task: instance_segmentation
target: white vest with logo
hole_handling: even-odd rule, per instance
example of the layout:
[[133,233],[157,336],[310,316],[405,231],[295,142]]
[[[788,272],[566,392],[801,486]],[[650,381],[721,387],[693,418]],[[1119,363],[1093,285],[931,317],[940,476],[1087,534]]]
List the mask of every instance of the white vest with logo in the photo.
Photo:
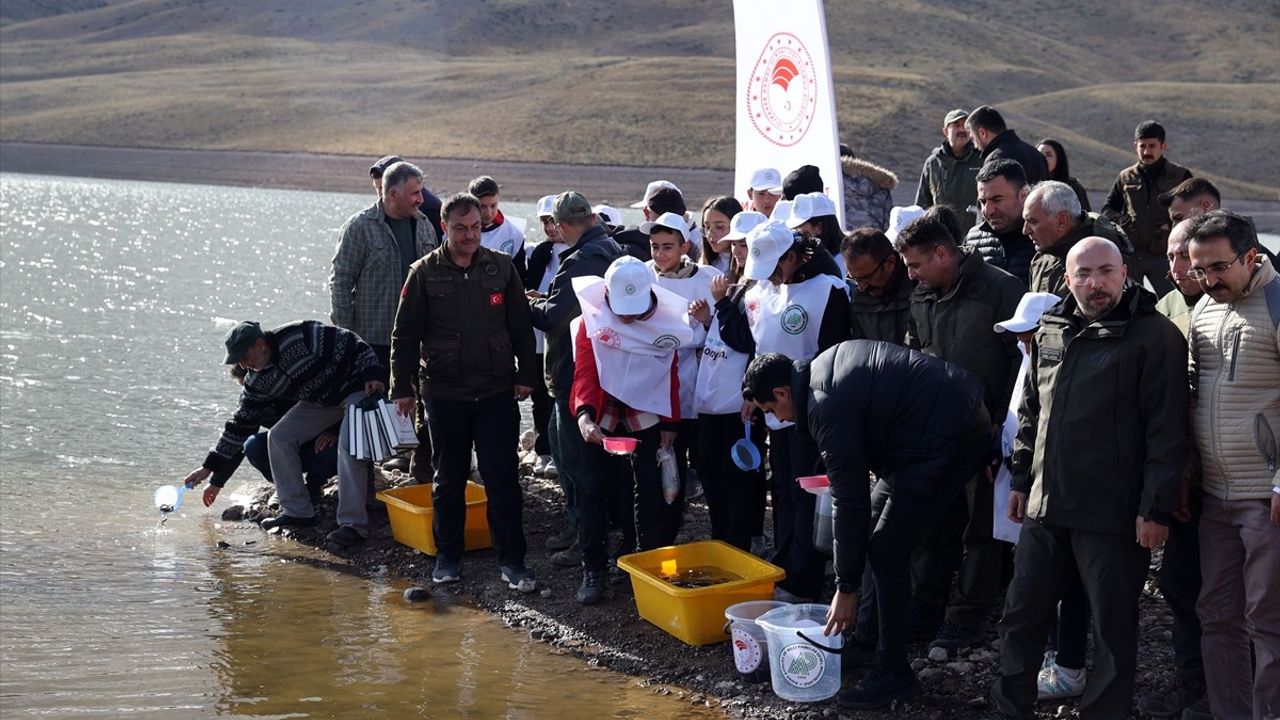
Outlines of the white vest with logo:
[[[553,246],[550,253],[549,262],[539,284],[536,289],[544,295],[548,293],[553,279],[558,270],[560,261],[560,253],[566,246],[558,248]],[[545,333],[535,328],[534,332],[535,336],[536,353],[540,355],[545,352]],[[543,242],[550,242],[548,239]]]
[[[695,418],[697,413],[694,399],[697,377],[699,355],[707,334],[701,323],[695,322],[693,342],[677,350],[680,388],[681,417],[687,419]],[[688,278],[670,278],[658,277],[657,284],[684,298],[688,303],[697,300],[705,300],[710,308],[714,308],[715,301],[710,292],[711,281],[722,273],[709,266],[700,265],[694,275]],[[647,264],[657,272],[652,259]]]
[[504,216],[504,222],[496,228],[482,233],[481,244],[488,249],[504,253],[511,257],[515,257],[523,249],[525,238],[524,234],[526,221],[520,218],[508,217]]

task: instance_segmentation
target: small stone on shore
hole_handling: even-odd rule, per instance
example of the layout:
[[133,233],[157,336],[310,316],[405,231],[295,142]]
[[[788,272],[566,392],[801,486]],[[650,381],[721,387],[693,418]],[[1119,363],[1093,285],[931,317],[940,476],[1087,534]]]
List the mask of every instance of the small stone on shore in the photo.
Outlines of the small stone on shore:
[[936,662],[945,662],[948,658],[948,651],[944,648],[938,647],[934,647],[929,649],[928,660]]
[[221,519],[225,521],[236,522],[243,520],[245,513],[245,508],[241,505],[232,505],[224,510],[221,515]]
[[432,597],[432,593],[427,588],[415,586],[406,590],[403,595],[406,602],[419,602],[428,600]]

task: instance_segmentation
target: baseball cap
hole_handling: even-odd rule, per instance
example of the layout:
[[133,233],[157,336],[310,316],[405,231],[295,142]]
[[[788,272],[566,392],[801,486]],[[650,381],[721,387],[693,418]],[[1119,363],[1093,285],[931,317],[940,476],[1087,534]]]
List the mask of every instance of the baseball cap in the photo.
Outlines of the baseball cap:
[[1061,301],[1060,297],[1052,293],[1034,292],[1028,292],[1022,296],[1012,317],[1006,320],[995,323],[993,328],[995,332],[1023,333],[1036,329],[1041,316]]
[[813,165],[804,165],[788,174],[783,183],[783,195],[788,199],[793,199],[802,194],[817,192],[823,192],[824,186],[818,167]]
[[792,214],[794,205],[793,201],[789,200],[779,200],[776,204],[769,218],[770,220],[785,224]]
[[773,168],[762,168],[755,171],[752,175],[749,186],[751,190],[767,192],[771,194],[778,195],[782,194],[783,188],[782,180],[780,172]]
[[593,206],[593,212],[597,215],[607,224],[613,226],[622,226],[623,224],[621,213],[617,208],[604,204]]
[[388,155],[381,158],[371,165],[369,171],[370,177],[380,179],[387,168],[396,163],[404,161],[398,156],[392,155]]
[[724,238],[727,240],[741,240],[746,238],[751,230],[761,224],[770,221],[767,217],[761,213],[754,211],[742,211],[733,216],[730,223],[730,229]]
[[966,109],[957,108],[948,112],[944,118],[943,126],[944,128],[955,122],[966,119],[970,113]]
[[554,217],[554,211],[556,195],[545,195],[538,200],[537,205],[537,214],[539,218],[543,218]]
[[631,208],[640,209],[646,207],[649,201],[658,190],[666,188],[674,190],[678,193],[683,194],[675,184],[666,180],[659,180],[648,183],[643,198],[639,201],[630,205]]
[[924,214],[924,209],[916,205],[910,206],[896,206],[891,209],[888,227],[885,233],[891,242],[895,242],[898,235],[907,225]]
[[809,193],[797,196],[792,203],[790,216],[784,221],[787,226],[794,229],[814,218],[830,215],[836,215],[836,209],[833,202],[823,193]]
[[684,240],[689,241],[689,229],[683,217],[675,213],[664,213],[655,220],[641,224],[639,228],[642,233],[649,235],[655,227],[664,227],[678,232]]
[[228,352],[223,364],[232,365],[239,363],[244,357],[248,349],[259,339],[263,338],[264,334],[258,322],[250,321],[244,321],[233,327],[226,337],[225,344]]
[[651,291],[656,279],[655,272],[642,261],[632,256],[625,255],[612,262],[607,269],[604,277],[608,293],[608,304],[616,315],[640,315],[648,311],[651,303]]
[[754,228],[747,236],[748,252],[743,275],[748,279],[760,281],[768,279],[775,269],[778,261],[794,244],[794,233],[781,222],[769,221]]
[[591,205],[584,195],[576,191],[566,191],[556,196],[554,203],[552,215],[556,221],[569,221],[584,220],[590,217],[593,213]]

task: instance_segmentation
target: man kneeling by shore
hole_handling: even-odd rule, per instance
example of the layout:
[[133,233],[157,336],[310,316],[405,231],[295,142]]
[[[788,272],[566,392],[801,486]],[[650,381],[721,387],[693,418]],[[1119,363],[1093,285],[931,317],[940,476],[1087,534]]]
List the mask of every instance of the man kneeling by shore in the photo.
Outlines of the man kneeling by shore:
[[339,503],[337,517],[339,528],[328,534],[325,540],[343,546],[359,544],[368,536],[367,501],[368,461],[354,459],[348,448],[344,407],[385,390],[381,377],[384,372],[370,346],[352,332],[315,321],[299,321],[264,332],[257,322],[241,322],[226,336],[226,365],[237,364],[247,370],[238,408],[201,467],[188,475],[184,483],[193,488],[231,462],[281,399],[297,403],[269,430],[267,443],[281,514],[261,521],[264,528],[314,525],[318,521],[303,479],[298,447],[341,420],[338,453]]
[[[874,709],[920,693],[922,689],[907,660],[908,624],[911,599],[910,557],[921,538],[980,468],[993,449],[992,423],[983,402],[983,387],[979,379],[957,366],[890,343],[854,339],[834,346],[806,364],[775,353],[760,355],[747,367],[742,396],[764,411],[796,424],[797,442],[815,442],[828,473],[833,501],[834,563],[837,587],[824,633],[832,636],[854,625],[858,602],[858,585],[866,563],[870,561],[879,605],[879,641],[874,666],[854,687],[840,694],[840,705],[855,709]],[[871,491],[869,472],[880,478]]]

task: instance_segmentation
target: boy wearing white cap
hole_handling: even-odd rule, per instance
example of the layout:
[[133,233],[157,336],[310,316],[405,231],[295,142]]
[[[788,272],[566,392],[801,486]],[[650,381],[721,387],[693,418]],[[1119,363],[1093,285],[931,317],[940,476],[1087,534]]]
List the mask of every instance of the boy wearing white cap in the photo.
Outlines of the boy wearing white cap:
[[772,216],[774,208],[783,195],[783,183],[781,173],[776,168],[760,168],[753,173],[747,192],[751,209],[768,217]]
[[657,452],[673,446],[681,417],[677,349],[693,343],[694,337],[687,311],[687,301],[659,286],[653,270],[637,259],[623,256],[611,264],[603,277],[576,277],[572,283],[583,313],[574,323],[574,376],[570,403],[586,448],[587,479],[578,487],[579,537],[585,574],[577,595],[582,604],[594,604],[602,598],[607,561],[607,533],[606,502],[612,482],[623,476],[617,463],[602,447],[606,435],[633,438],[638,444],[631,452],[634,477],[635,538],[642,551],[674,543],[683,510],[683,498],[678,494],[670,503],[664,498]]
[[[547,239],[534,245],[529,252],[526,275],[532,296],[545,296],[559,267],[559,254],[565,247],[562,236],[554,220],[554,209],[555,195],[546,195],[538,200],[537,213]],[[538,459],[534,466],[534,473],[539,476],[558,475],[549,440],[549,423],[553,404],[544,377],[540,374],[532,395],[534,430],[537,434],[534,447]],[[549,549],[560,550],[570,546],[573,541],[572,524],[569,528],[548,541]],[[545,346],[545,332],[535,329],[536,350],[538,367],[543,367]],[[567,497],[572,497],[571,491],[567,491]],[[569,514],[572,520],[573,513],[570,507]]]

